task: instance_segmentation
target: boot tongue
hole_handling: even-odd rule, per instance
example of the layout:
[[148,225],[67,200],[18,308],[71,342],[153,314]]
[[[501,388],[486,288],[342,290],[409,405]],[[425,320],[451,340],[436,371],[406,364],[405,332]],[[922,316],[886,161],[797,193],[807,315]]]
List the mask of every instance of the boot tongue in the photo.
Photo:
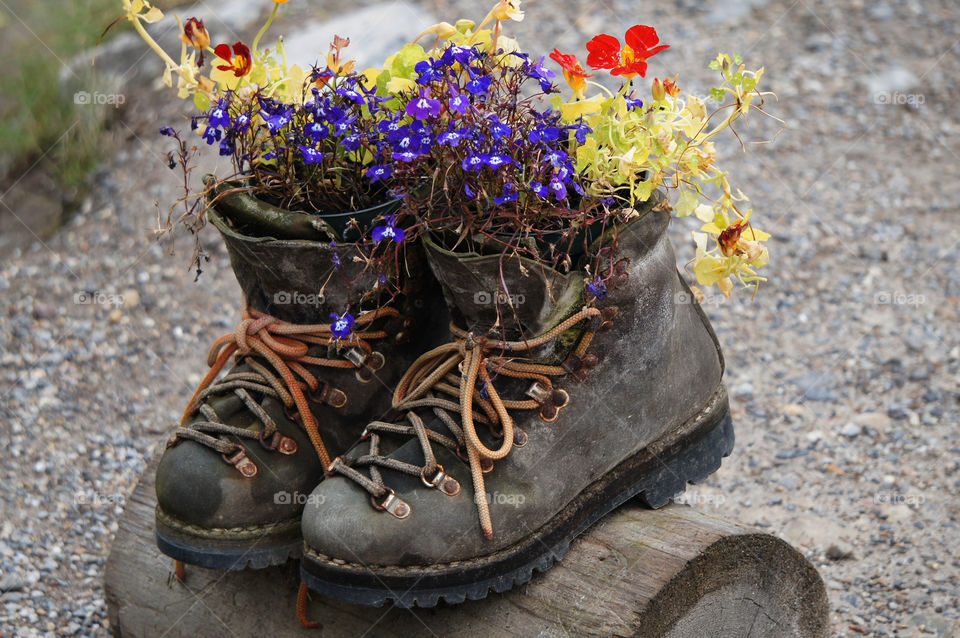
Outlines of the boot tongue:
[[456,253],[442,248],[427,238],[424,242],[431,269],[441,284],[446,301],[459,325],[479,335],[492,332],[500,338],[511,340],[536,336],[576,311],[583,303],[583,276],[575,270],[566,275],[526,258],[515,256],[503,258],[499,255],[483,256],[472,253]]
[[357,315],[361,308],[360,295],[374,286],[374,275],[370,272],[363,272],[363,264],[353,259],[358,254],[354,244],[333,245],[318,241],[296,240],[280,240],[242,235],[212,208],[209,212],[210,219],[223,236],[234,272],[243,292],[247,306],[287,322],[303,324],[329,323],[331,313],[343,313],[349,303],[351,314]]

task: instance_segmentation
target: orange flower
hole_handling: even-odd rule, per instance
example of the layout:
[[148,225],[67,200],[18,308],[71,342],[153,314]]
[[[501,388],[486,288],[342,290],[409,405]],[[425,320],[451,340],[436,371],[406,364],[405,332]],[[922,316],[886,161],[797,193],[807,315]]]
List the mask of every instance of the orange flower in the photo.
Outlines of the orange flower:
[[611,69],[612,75],[622,75],[629,78],[639,75],[644,78],[647,68],[646,59],[670,47],[667,45],[658,45],[659,38],[654,28],[646,25],[635,25],[625,33],[625,45],[621,48],[619,40],[607,34],[596,35],[586,46],[589,53],[587,61],[588,65],[596,69]]
[[221,44],[216,47],[214,51],[215,55],[229,64],[224,65],[218,65],[217,69],[224,71],[232,71],[236,77],[241,77],[249,73],[252,67],[252,60],[249,48],[240,42],[233,44],[233,55],[231,56],[230,47],[226,44]]
[[676,82],[677,76],[676,74],[672,79],[668,78],[663,80],[663,85],[666,93],[675,98],[680,93],[680,89]]
[[562,67],[565,79],[574,91],[577,96],[582,96],[585,90],[586,84],[586,78],[592,77],[591,73],[586,72],[579,62],[575,55],[561,53],[556,47],[550,55],[550,58],[558,63]]
[[192,46],[201,52],[210,45],[210,35],[204,25],[203,21],[191,16],[183,27],[183,32],[179,38],[185,43]]

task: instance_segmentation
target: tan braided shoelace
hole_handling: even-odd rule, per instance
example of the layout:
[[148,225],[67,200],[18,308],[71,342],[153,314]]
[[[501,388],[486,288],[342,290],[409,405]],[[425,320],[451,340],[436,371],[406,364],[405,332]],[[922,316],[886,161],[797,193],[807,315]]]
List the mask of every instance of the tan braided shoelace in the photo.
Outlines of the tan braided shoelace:
[[[585,307],[544,334],[527,340],[487,342],[451,325],[455,339],[424,354],[413,363],[400,381],[393,398],[393,408],[405,415],[406,424],[377,421],[368,424],[363,435],[369,442],[369,451],[349,464],[339,457],[330,466],[329,473],[338,473],[354,481],[370,494],[372,505],[402,519],[410,515],[410,506],[385,484],[380,467],[420,477],[427,487],[438,489],[451,496],[460,492],[460,484],[437,462],[433,445],[438,444],[452,451],[469,464],[482,532],[487,539],[493,539],[493,529],[483,475],[493,469],[493,462],[507,456],[514,446],[526,444],[526,434],[516,429],[510,411],[539,409],[541,418],[553,422],[559,410],[570,401],[565,390],[555,389],[550,378],[572,375],[581,381],[597,362],[597,357],[586,353],[597,330],[608,329],[618,309]],[[561,365],[542,364],[516,357],[547,343],[584,321],[586,325],[571,353]],[[419,466],[380,454],[380,439],[383,434],[416,436],[422,448],[424,463]],[[498,376],[532,380],[526,399],[506,399],[500,396],[491,379]],[[428,429],[418,410],[429,410],[445,424],[452,437]],[[476,422],[484,423],[501,443],[497,449],[488,448],[477,435]],[[459,367],[460,376],[452,372]],[[368,475],[361,473],[367,467]]]
[[[172,445],[179,439],[190,439],[220,452],[226,462],[234,466],[246,477],[253,477],[258,470],[242,445],[228,441],[216,435],[231,435],[244,439],[257,440],[268,449],[290,454],[296,452],[296,442],[280,433],[275,422],[249,392],[273,397],[282,402],[287,416],[301,423],[324,467],[330,467],[329,456],[320,433],[320,425],[310,409],[310,402],[342,407],[347,401],[346,393],[317,378],[306,366],[356,370],[361,380],[368,380],[385,362],[383,355],[373,350],[368,342],[388,337],[388,332],[369,328],[379,319],[400,316],[396,309],[385,307],[363,314],[356,319],[354,331],[347,340],[336,341],[329,324],[292,324],[252,309],[246,309],[236,331],[216,339],[208,354],[209,370],[189,401],[181,422],[167,446]],[[222,395],[232,391],[264,426],[259,432],[225,424],[205,399]],[[344,358],[327,358],[308,355],[309,348],[316,345],[337,346],[337,354]],[[218,375],[234,355],[245,363],[250,370],[232,372],[217,380]],[[206,420],[188,423],[198,411]]]

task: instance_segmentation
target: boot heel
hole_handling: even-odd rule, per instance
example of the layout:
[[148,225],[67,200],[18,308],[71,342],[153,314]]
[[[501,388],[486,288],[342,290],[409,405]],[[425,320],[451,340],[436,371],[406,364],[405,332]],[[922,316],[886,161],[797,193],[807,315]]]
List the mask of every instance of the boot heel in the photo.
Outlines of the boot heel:
[[682,450],[669,457],[661,458],[659,470],[645,478],[638,493],[639,501],[648,508],[658,509],[666,505],[676,496],[684,492],[688,482],[696,484],[703,481],[720,468],[722,459],[730,455],[734,446],[735,439],[732,421],[728,407],[724,406],[724,410],[716,419],[715,425],[691,444],[683,446]]

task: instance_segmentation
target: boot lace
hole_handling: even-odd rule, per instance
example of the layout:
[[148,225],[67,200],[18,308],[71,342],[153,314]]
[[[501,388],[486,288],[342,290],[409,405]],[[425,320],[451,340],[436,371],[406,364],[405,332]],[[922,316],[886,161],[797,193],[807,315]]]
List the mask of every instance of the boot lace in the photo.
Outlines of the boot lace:
[[[538,409],[541,419],[551,422],[569,401],[568,392],[554,387],[551,378],[570,375],[582,381],[599,360],[587,351],[597,331],[609,328],[618,309],[612,306],[602,310],[587,306],[541,336],[521,341],[486,341],[451,324],[454,340],[425,353],[412,364],[400,381],[393,397],[393,409],[404,415],[405,422],[372,421],[364,430],[363,438],[369,440],[369,451],[348,464],[341,457],[335,458],[327,472],[340,474],[355,482],[369,493],[373,507],[402,519],[408,517],[412,509],[383,480],[381,467],[419,477],[426,487],[438,489],[451,496],[459,493],[460,485],[437,461],[433,446],[437,444],[454,452],[469,465],[480,524],[485,538],[492,539],[493,529],[484,483],[484,473],[492,470],[494,461],[505,458],[514,446],[523,446],[527,440],[526,434],[515,427],[510,411]],[[528,358],[517,357],[554,339],[584,321],[586,325],[573,349],[561,365],[547,365]],[[380,454],[381,435],[415,436],[422,449],[424,463],[419,466]],[[492,381],[497,375],[532,381],[524,399],[509,399],[500,396]],[[429,410],[443,422],[453,437],[429,429],[418,411]],[[482,423],[501,443],[495,450],[483,443],[477,434],[476,423]],[[458,367],[461,375],[452,373]]]
[[[368,342],[388,337],[388,331],[370,328],[379,318],[400,316],[396,309],[385,307],[364,314],[356,319],[353,332],[346,343],[336,341],[329,324],[292,324],[253,309],[246,309],[236,330],[215,340],[208,354],[209,370],[190,399],[180,424],[167,445],[171,446],[181,439],[189,439],[218,452],[245,477],[253,477],[258,471],[256,464],[249,458],[243,445],[226,440],[221,436],[231,435],[241,439],[256,440],[267,449],[289,455],[297,451],[297,442],[278,431],[277,424],[250,393],[270,396],[282,402],[286,417],[301,423],[325,469],[330,465],[329,456],[319,431],[320,426],[310,407],[311,403],[342,407],[347,401],[347,393],[316,377],[306,366],[356,370],[358,380],[369,381],[385,361],[384,356],[372,348]],[[232,392],[263,425],[258,431],[227,425],[207,402],[208,397],[225,395]],[[309,347],[317,345],[336,346],[336,359],[309,355]],[[233,370],[218,380],[218,375],[234,355],[247,366],[247,370]],[[204,419],[188,423],[198,412]]]

